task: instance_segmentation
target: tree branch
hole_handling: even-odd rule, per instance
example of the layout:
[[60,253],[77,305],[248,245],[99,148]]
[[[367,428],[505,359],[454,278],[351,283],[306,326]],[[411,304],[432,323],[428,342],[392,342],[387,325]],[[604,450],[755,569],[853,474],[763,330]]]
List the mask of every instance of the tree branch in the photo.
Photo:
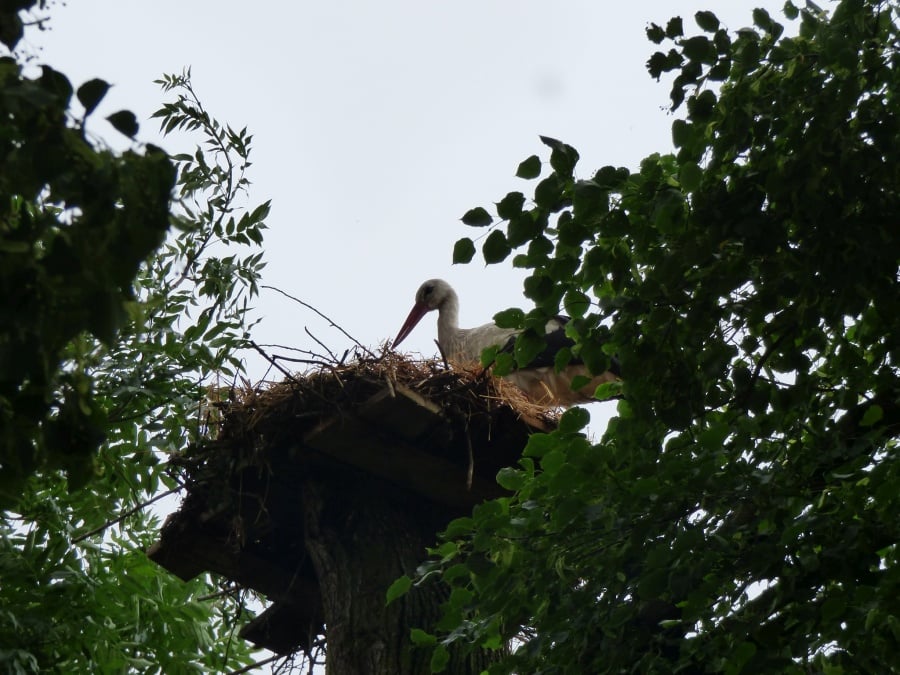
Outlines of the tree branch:
[[276,287],[261,284],[261,288],[272,290],[277,292],[294,301],[312,311],[325,320],[329,322],[330,325],[338,330],[349,339],[358,347],[364,351],[373,358],[377,358],[376,355],[363,345],[339,325],[329,317],[311,305],[295,297]]
[[94,535],[98,534],[108,528],[122,521],[146,507],[164,498],[180,491],[183,487],[179,486],[157,495],[151,499],[141,503],[123,513],[114,519],[108,521],[102,525],[74,538],[71,543],[75,544],[78,543]]

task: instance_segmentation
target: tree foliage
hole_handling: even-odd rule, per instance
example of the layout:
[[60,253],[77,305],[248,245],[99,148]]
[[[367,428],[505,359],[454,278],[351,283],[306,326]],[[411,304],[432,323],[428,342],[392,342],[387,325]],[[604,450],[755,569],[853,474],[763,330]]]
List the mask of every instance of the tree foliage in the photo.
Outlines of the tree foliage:
[[[434,635],[417,634],[418,643],[494,645],[518,638],[518,648],[496,672],[892,672],[900,649],[900,472],[896,440],[900,430],[900,314],[898,307],[900,180],[900,30],[897,3],[843,0],[826,13],[810,2],[804,9],[785,3],[789,31],[763,10],[753,11],[753,26],[731,34],[712,12],[697,12],[694,31],[680,17],[648,28],[648,37],[662,47],[647,62],[653,77],[671,74],[674,154],[648,156],[637,171],[607,166],[585,179],[576,175],[577,151],[548,137],[549,163],[530,156],[516,174],[535,183],[528,203],[515,191],[496,203],[497,223],[485,209],[469,211],[466,221],[477,226],[494,224],[482,247],[485,260],[531,270],[523,288],[536,307],[519,315],[519,326],[537,328],[563,305],[576,316],[567,329],[578,345],[572,350],[598,373],[615,353],[624,377],[616,392],[623,396],[599,443],[585,436],[586,410],[569,410],[554,433],[533,435],[518,466],[503,470],[497,478],[514,496],[486,503],[449,527],[422,576],[440,575],[453,589]],[[454,254],[461,263],[474,257],[474,243],[464,239]]]
[[[11,506],[26,480],[40,466],[65,469],[74,487],[85,483],[92,471],[92,458],[103,439],[104,414],[94,395],[83,363],[75,362],[72,368],[60,368],[63,351],[80,333],[89,332],[107,346],[114,342],[117,328],[127,321],[132,281],[141,262],[162,243],[169,225],[168,206],[176,172],[164,152],[152,147],[142,154],[132,150],[119,154],[92,146],[83,132],[84,118],[71,122],[67,111],[75,91],[64,75],[46,65],[35,80],[23,76],[21,65],[9,56],[0,60],[0,114],[13,122],[6,126],[0,150],[0,202],[3,241],[0,291],[5,299],[5,310],[0,318],[0,506]],[[79,89],[79,97],[95,105],[98,97],[82,95],[89,83]]]
[[[161,149],[134,141],[128,151],[116,152],[86,132],[85,120],[99,108],[109,85],[96,78],[75,88],[61,72],[42,64],[36,77],[24,69],[25,58],[12,52],[0,59],[0,107],[4,120],[0,147],[0,523],[0,670],[15,672],[199,672],[242,667],[251,661],[247,646],[230,636],[241,605],[224,593],[215,603],[201,598],[216,590],[206,578],[185,584],[149,562],[144,553],[160,523],[142,507],[180,489],[179,475],[164,463],[197,438],[204,426],[202,416],[209,385],[229,385],[242,369],[237,353],[250,326],[249,307],[263,263],[258,249],[269,205],[245,206],[251,137],[218,122],[201,107],[187,73],[160,81],[174,99],[157,113],[165,132],[183,128],[204,140],[194,154],[170,156]],[[26,1],[0,7],[0,37],[11,51],[18,41],[19,12],[40,4]],[[113,129],[133,138],[139,132],[135,115],[122,110],[106,117]]]

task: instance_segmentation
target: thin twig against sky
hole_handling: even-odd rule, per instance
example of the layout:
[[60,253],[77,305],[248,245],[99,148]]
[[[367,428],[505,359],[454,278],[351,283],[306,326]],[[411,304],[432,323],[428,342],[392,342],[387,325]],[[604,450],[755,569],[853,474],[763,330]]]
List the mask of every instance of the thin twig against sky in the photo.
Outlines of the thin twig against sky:
[[338,330],[349,339],[357,346],[373,358],[377,358],[375,354],[356,339],[332,319],[308,303],[276,287],[265,285],[260,287],[275,291],[294,301],[312,311],[322,318],[329,322],[330,325]]

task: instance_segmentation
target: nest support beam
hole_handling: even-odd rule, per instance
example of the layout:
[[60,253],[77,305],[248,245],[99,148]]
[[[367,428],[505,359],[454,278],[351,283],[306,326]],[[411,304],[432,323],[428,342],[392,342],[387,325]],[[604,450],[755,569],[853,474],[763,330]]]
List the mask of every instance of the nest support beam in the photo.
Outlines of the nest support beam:
[[[410,626],[428,625],[442,600],[437,589],[421,589],[386,608],[384,602],[387,586],[400,575],[413,573],[438,533],[452,518],[469,514],[474,505],[503,493],[493,479],[499,467],[514,464],[527,438],[540,425],[500,406],[477,418],[455,416],[407,387],[393,383],[349,409],[292,433],[281,434],[276,442],[250,438],[254,453],[242,451],[229,477],[212,474],[194,482],[180,511],[170,516],[147,556],[185,581],[210,571],[265,596],[272,604],[239,632],[242,637],[285,656],[301,648],[308,653],[317,637],[328,627],[329,673],[415,673],[415,656],[389,637],[407,639]],[[457,672],[480,672],[487,655],[477,655]],[[353,647],[363,634],[368,647]],[[292,419],[284,419],[289,433]]]

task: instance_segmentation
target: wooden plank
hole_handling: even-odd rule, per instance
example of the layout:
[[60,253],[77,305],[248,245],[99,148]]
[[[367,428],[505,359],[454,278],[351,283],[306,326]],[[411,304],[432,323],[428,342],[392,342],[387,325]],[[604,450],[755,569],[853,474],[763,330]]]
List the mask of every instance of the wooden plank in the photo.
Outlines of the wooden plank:
[[149,558],[185,581],[192,579],[204,572],[212,572],[251,588],[274,600],[292,597],[311,603],[319,603],[317,583],[294,572],[290,572],[250,551],[236,549],[234,544],[227,536],[210,534],[203,526],[182,525],[178,530],[164,530],[161,540],[152,545],[147,552]]
[[382,434],[374,433],[372,425],[366,421],[345,417],[331,419],[321,424],[305,436],[304,445],[320,453],[375,475],[435,502],[466,510],[481,502],[505,494],[498,484],[474,475],[471,490],[467,488],[466,469],[417,449],[399,439],[394,439]]
[[447,424],[447,420],[442,414],[440,407],[404,385],[395,384],[390,388],[386,387],[362,404],[358,410],[358,416],[392,432],[406,440],[413,441],[426,435],[437,426]]
[[[195,546],[194,542],[201,543],[197,537],[198,528],[189,526],[179,519],[171,523],[168,520],[161,533],[161,539],[150,546],[145,553],[149,558],[183,580],[188,581],[207,571],[209,567],[209,557],[214,549],[210,548],[210,552],[205,555],[198,555],[199,551],[194,551]],[[206,537],[203,543],[207,546],[220,544]],[[226,555],[225,551],[220,551],[218,555]]]
[[241,628],[239,636],[254,643],[257,647],[269,649],[279,655],[288,655],[300,648],[309,654],[312,639],[324,632],[324,625],[321,616],[321,609],[316,614],[309,607],[290,603],[277,603],[267,609]]

